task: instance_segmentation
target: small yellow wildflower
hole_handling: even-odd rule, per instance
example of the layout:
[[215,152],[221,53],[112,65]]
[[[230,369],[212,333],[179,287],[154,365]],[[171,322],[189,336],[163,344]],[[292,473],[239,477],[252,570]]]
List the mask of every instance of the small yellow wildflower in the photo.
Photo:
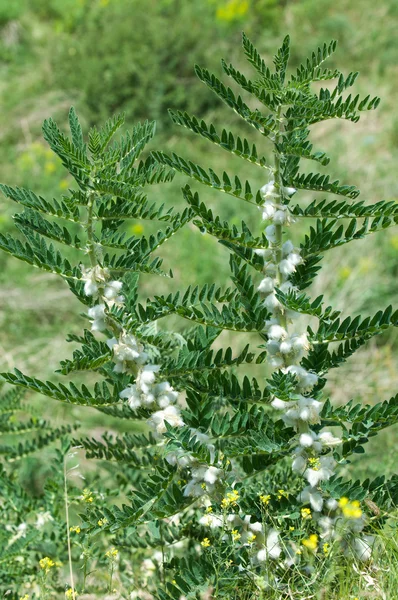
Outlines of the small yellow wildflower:
[[241,539],[241,534],[239,533],[237,529],[235,529],[231,531],[233,539],[234,542],[239,541],[240,537]]
[[108,520],[105,518],[99,519],[97,523],[99,527],[102,527],[106,525],[107,523],[108,525]]
[[134,234],[141,234],[144,232],[144,228],[143,225],[138,223],[139,224],[135,224],[130,227],[130,231]]
[[288,496],[288,492],[284,491],[283,489],[279,489],[278,491],[278,495],[277,497],[279,501],[282,497],[283,497],[287,498]]
[[56,169],[56,165],[51,161],[47,161],[44,166],[45,172],[48,174],[52,174]]
[[323,551],[326,557],[329,554],[330,550],[330,544],[328,543],[324,543],[323,546]]
[[309,538],[302,540],[302,544],[311,551],[315,552],[317,550],[318,540],[318,536],[315,534],[313,534],[309,536]]
[[221,506],[224,510],[225,509],[231,506],[236,506],[237,502],[239,498],[239,494],[237,490],[233,490],[232,492],[228,492],[221,502]]
[[203,548],[207,548],[211,546],[211,542],[210,541],[207,537],[202,540],[201,545]]
[[250,533],[247,540],[249,544],[252,544],[255,540],[257,536],[253,533]]
[[308,508],[302,508],[301,511],[301,515],[303,519],[312,519],[312,514],[310,509]]
[[295,527],[291,526],[289,527],[289,531],[294,531],[295,529]]
[[113,547],[105,553],[105,556],[110,559],[113,560],[115,560],[117,557],[119,553],[118,550]]
[[355,500],[350,502],[349,499],[345,497],[342,497],[339,502],[339,506],[341,509],[344,516],[348,519],[357,519],[362,516],[362,512],[359,501]]
[[271,498],[271,495],[263,495],[263,494],[259,496],[260,501],[264,506],[268,506],[269,502]]
[[249,6],[248,0],[229,0],[225,5],[218,7],[216,14],[218,20],[229,22],[240,19],[247,13]]
[[295,553],[297,555],[301,555],[302,553],[303,552],[299,549],[297,549]]
[[29,596],[30,595],[26,594],[24,596],[19,598],[19,600],[29,600]]
[[206,490],[206,483],[203,482],[200,487],[204,490]]
[[68,189],[69,185],[69,183],[68,179],[62,179],[59,183],[59,189],[64,190]]
[[229,568],[233,563],[232,559],[225,561],[225,564],[226,568]]
[[213,510],[211,506],[210,506],[206,508],[206,512],[207,514],[212,513]]
[[39,564],[40,568],[45,571],[46,575],[55,565],[55,562],[51,559],[49,557],[45,557],[41,559],[40,558]]
[[94,502],[94,497],[91,491],[87,489],[84,489],[83,491],[82,500],[87,503],[90,504]]
[[78,593],[71,588],[69,588],[65,593],[65,597],[69,600],[75,600],[75,598],[77,598]]
[[308,461],[309,464],[311,469],[317,471],[320,469],[321,465],[320,459],[318,458],[309,458]]
[[78,526],[72,526],[74,527],[70,527],[70,532],[75,532],[73,533],[79,534],[81,532],[81,528]]

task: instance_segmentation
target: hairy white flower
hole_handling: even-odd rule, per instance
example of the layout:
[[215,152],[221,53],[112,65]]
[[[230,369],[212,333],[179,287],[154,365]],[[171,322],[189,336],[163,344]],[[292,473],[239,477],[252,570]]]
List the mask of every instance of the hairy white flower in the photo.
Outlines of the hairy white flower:
[[180,411],[175,405],[170,405],[164,409],[156,412],[152,414],[149,420],[149,424],[153,426],[159,434],[165,433],[167,429],[165,424],[166,422],[170,425],[174,427],[180,427],[185,424],[181,416]]
[[43,528],[42,527],[46,524],[54,520],[50,512],[46,511],[47,512],[41,512],[37,514],[36,524],[35,525],[37,529]]
[[223,520],[220,516],[209,513],[209,514],[204,515],[200,518],[199,523],[199,524],[203,525],[212,529],[221,528],[223,525]]
[[318,438],[321,442],[323,446],[329,447],[333,447],[338,445],[342,443],[342,439],[335,437],[332,433],[328,431],[324,431],[324,432],[319,433]]
[[123,332],[120,336],[118,341],[115,337],[110,339],[106,342],[109,348],[113,350],[113,356],[115,363],[114,372],[123,373],[129,370],[133,366],[142,364],[147,360],[148,356],[144,351],[143,347],[133,335]]
[[107,300],[112,301],[122,302],[124,298],[120,294],[123,284],[121,281],[111,281],[106,284],[104,292],[104,296]]
[[284,257],[285,257],[290,254],[293,250],[294,248],[293,243],[289,240],[287,240],[283,243],[282,248],[282,253]]
[[92,331],[103,331],[106,329],[106,325],[105,318],[106,318],[105,311],[105,304],[98,304],[88,309],[88,316],[92,321],[92,325],[91,327]]
[[352,545],[352,549],[356,557],[363,562],[365,562],[369,560],[371,556],[374,542],[375,539],[374,536],[365,536],[361,537],[355,537]]
[[267,332],[267,335],[270,340],[274,340],[279,341],[284,339],[287,337],[287,333],[286,329],[281,326],[276,324],[272,324],[269,328]]
[[277,210],[275,212],[272,219],[274,225],[282,225],[288,222],[289,218],[289,216],[286,208],[284,207],[285,208],[280,208]]
[[275,293],[271,293],[265,298],[264,302],[264,306],[270,310],[271,311],[281,306],[277,298]]
[[274,559],[278,559],[282,551],[279,540],[279,533],[276,529],[271,529],[266,539],[266,547],[261,550],[257,553],[257,557],[258,561],[263,562],[269,558]]
[[268,241],[272,243],[275,243],[277,239],[276,234],[276,230],[275,225],[270,225],[265,228],[265,235]]
[[336,462],[332,456],[326,455],[328,456],[321,456],[318,460],[320,465],[315,468],[307,468],[305,472],[304,471],[304,476],[307,480],[311,487],[315,487],[322,481],[328,481],[333,474]]
[[296,188],[291,187],[287,187],[283,186],[282,189],[285,194],[289,196],[292,196],[297,191]]
[[260,188],[260,191],[264,198],[274,198],[278,197],[277,189],[276,188],[274,184],[274,180],[270,180],[269,182]]
[[275,204],[270,200],[267,200],[263,206],[262,219],[265,220],[269,220],[273,218],[275,214],[276,210]]
[[171,404],[175,403],[178,397],[178,392],[174,390],[172,386],[166,381],[156,384],[154,391],[157,403],[161,408],[164,408]]
[[317,384],[318,380],[318,376],[314,373],[309,372],[302,367],[298,365],[290,365],[283,371],[286,373],[292,373],[297,378],[298,382],[298,386],[301,391],[309,391]]
[[82,279],[85,283],[84,288],[84,293],[88,296],[95,296],[99,293],[99,288],[104,286],[109,273],[107,269],[104,269],[98,265],[92,268],[87,268],[80,264],[80,268],[82,273]]
[[336,510],[338,507],[338,502],[333,498],[329,498],[326,504],[328,509],[331,510]]
[[297,394],[296,400],[286,402],[279,399],[275,399],[270,403],[276,409],[285,411],[285,414],[281,416],[286,425],[297,428],[299,421],[306,422],[310,424],[314,424],[319,423],[320,419],[319,415],[322,405],[322,403],[314,399]]
[[273,291],[274,289],[274,280],[270,277],[265,277],[260,283],[257,289],[259,292],[264,293],[269,293]]
[[302,490],[297,499],[304,504],[308,504],[309,503],[314,511],[319,512],[322,510],[323,503],[323,499],[321,493],[311,486],[307,486]]
[[290,354],[292,351],[292,344],[291,340],[285,340],[280,343],[280,347],[279,350],[281,354]]
[[177,465],[183,468],[187,467],[193,461],[193,457],[181,449],[169,452],[165,457],[165,459],[169,464],[174,466]]

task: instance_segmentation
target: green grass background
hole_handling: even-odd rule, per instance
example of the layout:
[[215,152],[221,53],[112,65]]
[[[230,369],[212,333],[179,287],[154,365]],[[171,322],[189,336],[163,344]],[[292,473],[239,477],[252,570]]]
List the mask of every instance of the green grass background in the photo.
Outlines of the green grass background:
[[[356,90],[362,94],[380,95],[383,101],[377,111],[364,114],[358,125],[343,121],[325,122],[313,128],[312,139],[318,149],[326,150],[333,159],[327,171],[344,183],[357,185],[365,201],[397,200],[398,126],[398,47],[395,37],[398,24],[398,2],[389,0],[295,0],[0,0],[0,182],[25,186],[49,198],[58,196],[73,183],[41,138],[41,122],[50,115],[65,127],[68,109],[73,104],[86,128],[125,110],[127,126],[146,118],[158,120],[158,133],[150,148],[176,152],[218,172],[237,173],[257,187],[265,183],[264,173],[172,124],[167,114],[168,106],[185,110],[255,141],[259,152],[273,158],[265,140],[260,140],[195,77],[193,66],[195,62],[221,75],[220,57],[250,75],[239,43],[243,29],[268,61],[286,33],[292,37],[291,68],[326,40],[338,39],[338,51],[329,63],[345,72],[360,70]],[[72,353],[65,334],[80,331],[85,322],[79,317],[80,307],[63,282],[0,253],[0,370],[18,369],[42,379],[53,378],[59,361]],[[346,314],[370,315],[396,301],[398,285],[398,231],[393,228],[334,251],[324,259],[324,269],[311,290],[312,295],[325,294],[326,300]],[[397,337],[392,331],[371,341],[337,372],[332,372],[327,390],[336,404],[353,398],[369,404],[390,398],[397,390]],[[142,296],[181,289],[191,283],[228,283],[228,254],[215,240],[190,226],[175,236],[163,250],[165,266],[173,269],[175,276],[170,282],[149,276],[142,279]],[[355,477],[394,473],[394,455],[398,447],[398,433],[392,429],[370,441],[366,454],[347,467]],[[61,405],[30,396],[34,411],[51,415],[55,423],[80,420],[83,431],[93,433],[121,426],[89,409]],[[233,224],[243,219],[257,232],[261,229],[260,215],[256,209],[197,186],[203,200]],[[152,188],[150,198],[170,206],[184,207],[180,190],[186,179],[177,175],[173,183]],[[41,457],[28,459],[25,474],[31,485],[39,486],[45,470]],[[14,232],[12,217],[15,207],[2,196],[0,200],[0,232]],[[224,334],[221,340],[239,347],[246,340]],[[306,204],[314,195],[301,192],[296,198]],[[306,223],[294,229],[295,240],[310,225]],[[174,319],[171,324],[181,330],[186,324]],[[152,224],[142,223],[144,233],[150,233]],[[131,232],[138,232],[137,223],[131,223]]]

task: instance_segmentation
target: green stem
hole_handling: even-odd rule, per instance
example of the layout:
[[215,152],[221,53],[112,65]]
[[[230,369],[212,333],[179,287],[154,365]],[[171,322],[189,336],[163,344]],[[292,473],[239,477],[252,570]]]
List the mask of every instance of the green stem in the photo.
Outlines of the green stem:
[[[276,120],[278,128],[275,138],[274,163],[274,182],[278,195],[278,204],[282,205],[283,197],[282,189],[283,185],[281,175],[281,156],[277,148],[280,142],[282,134],[282,121],[281,117],[282,113],[282,105],[279,105],[276,116]],[[278,266],[282,259],[283,226],[281,225],[276,225],[275,228],[276,239],[275,246],[275,261]],[[280,317],[280,325],[286,329],[287,325],[286,317],[283,312]],[[276,282],[278,286],[282,283],[281,275],[278,269],[276,275]]]
[[66,465],[67,455],[65,455],[64,460],[64,496],[65,504],[66,522],[67,536],[68,558],[69,568],[70,574],[70,578],[72,593],[72,599],[75,600],[75,589],[74,585],[73,572],[71,552],[71,542],[70,537],[69,518],[68,501],[67,480],[67,474]]

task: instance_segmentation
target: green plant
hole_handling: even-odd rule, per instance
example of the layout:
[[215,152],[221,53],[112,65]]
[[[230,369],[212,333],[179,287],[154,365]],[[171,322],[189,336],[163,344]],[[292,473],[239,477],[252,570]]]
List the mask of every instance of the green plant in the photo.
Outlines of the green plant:
[[[180,111],[171,111],[172,120],[266,172],[267,183],[258,191],[232,174],[219,175],[179,156],[155,151],[145,161],[135,164],[155,129],[152,123],[137,126],[132,133],[109,145],[124,120],[116,116],[100,130],[91,129],[87,146],[73,108],[70,113],[71,140],[50,120],[43,125],[45,138],[79,186],[52,203],[28,190],[0,186],[7,197],[25,206],[14,222],[27,241],[0,234],[0,248],[21,260],[62,277],[87,310],[92,330],[68,338],[79,345],[71,359],[61,361],[61,373],[69,378],[81,371],[95,381],[93,386],[45,382],[21,373],[1,373],[4,381],[64,402],[94,407],[105,415],[142,422],[142,431],[74,439],[71,443],[84,448],[88,459],[102,460],[108,476],[96,479],[97,493],[88,488],[82,492],[81,540],[68,552],[71,565],[76,559],[75,546],[83,562],[83,579],[69,584],[99,594],[100,575],[90,582],[90,563],[105,576],[109,592],[115,584],[132,598],[178,599],[182,597],[253,598],[305,596],[327,584],[332,591],[338,573],[347,570],[353,559],[368,565],[376,543],[375,536],[384,528],[398,497],[398,478],[352,481],[339,477],[338,466],[348,462],[353,453],[363,453],[367,439],[398,420],[397,397],[371,406],[351,402],[337,408],[323,395],[328,371],[338,367],[371,338],[398,324],[398,314],[389,307],[370,317],[344,318],[320,297],[311,299],[305,291],[317,276],[325,252],[397,223],[398,205],[383,201],[368,205],[356,199],[360,191],[317,172],[305,174],[298,171],[302,160],[314,161],[320,169],[330,163],[327,154],[314,150],[308,139],[311,124],[338,117],[356,122],[361,111],[377,108],[379,98],[344,96],[358,76],[324,68],[322,63],[335,51],[336,43],[324,44],[288,79],[289,37],[285,38],[270,70],[245,35],[243,51],[258,75],[254,82],[223,61],[224,71],[263,107],[252,109],[206,69],[196,67],[197,76],[270,144],[273,162],[246,140]],[[214,283],[140,301],[137,291],[139,275],[165,275],[159,258],[151,255],[191,219],[198,228],[222,243],[228,253],[233,288],[222,289]],[[239,229],[214,214],[187,184],[182,190],[189,207],[181,214],[150,204],[142,190],[147,184],[169,182],[175,170],[259,210],[268,224],[264,232],[252,233],[244,221]],[[126,238],[123,223],[130,218],[167,221],[167,228],[148,238]],[[283,236],[297,219],[316,221],[298,247]],[[315,200],[307,206],[291,202],[300,189],[338,195],[342,200]],[[191,323],[180,335],[162,328],[158,324],[173,314]],[[242,349],[222,345],[222,331],[250,340]],[[334,88],[312,92],[312,83],[338,79]],[[46,243],[45,237],[68,248],[65,253]],[[258,376],[250,378],[251,365],[256,365]],[[268,361],[272,374],[262,375]],[[74,233],[78,223],[84,236]]]

